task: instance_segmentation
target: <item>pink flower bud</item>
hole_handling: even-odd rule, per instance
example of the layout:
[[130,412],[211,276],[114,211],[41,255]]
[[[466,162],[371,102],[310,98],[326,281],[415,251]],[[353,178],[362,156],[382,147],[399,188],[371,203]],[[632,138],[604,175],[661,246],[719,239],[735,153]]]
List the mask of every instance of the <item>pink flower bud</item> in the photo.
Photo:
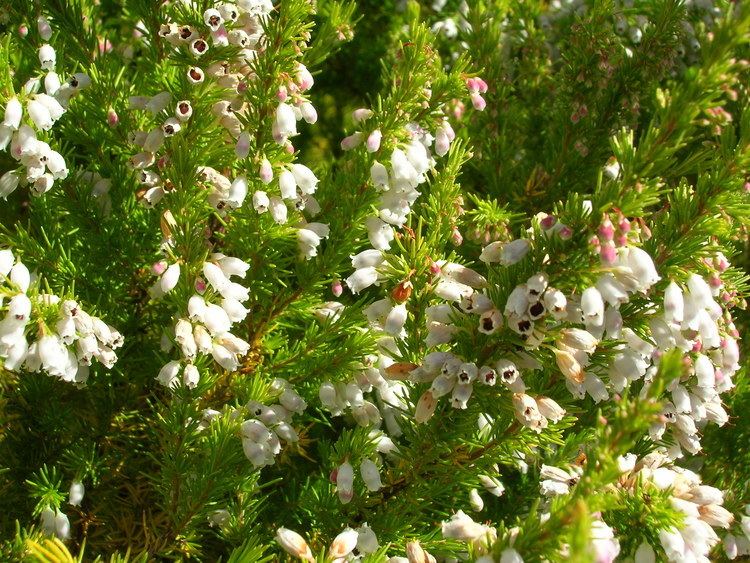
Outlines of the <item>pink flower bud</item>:
[[612,241],[614,237],[614,227],[609,217],[605,217],[598,229],[599,234],[604,241]]
[[600,241],[598,237],[599,236],[593,235],[589,241],[589,244],[598,249],[600,246]]
[[20,37],[25,38],[28,34],[29,30],[27,25],[23,24],[19,26],[18,31]]
[[271,164],[265,157],[261,163],[259,172],[259,176],[261,180],[265,185],[271,182],[273,178],[273,169]]
[[557,219],[554,215],[548,214],[540,221],[540,225],[542,229],[547,230],[551,229],[557,223]]
[[558,232],[559,237],[564,240],[568,240],[572,237],[573,233],[571,228],[567,226],[563,226]]
[[470,95],[473,107],[478,111],[483,111],[486,107],[486,102],[480,94],[475,92]]
[[616,249],[612,241],[609,241],[601,247],[600,254],[601,259],[604,264],[613,264],[617,257]]
[[454,105],[452,112],[453,116],[456,120],[462,120],[465,110],[465,105],[461,100],[457,100]]
[[116,127],[119,123],[119,117],[113,108],[109,108],[107,115],[107,122],[109,127],[112,128]]
[[700,352],[702,349],[702,343],[700,340],[696,340],[693,345],[692,350],[694,352]]
[[627,234],[631,230],[631,226],[630,222],[626,217],[622,217],[619,222],[618,226],[620,230],[623,234]]
[[293,144],[289,141],[288,140],[284,147],[285,150],[288,154],[293,155],[295,151]]
[[339,297],[342,295],[343,291],[343,287],[340,281],[341,280],[336,280],[332,283],[331,287],[331,291],[332,293],[335,297]]
[[441,272],[441,268],[440,267],[437,263],[433,261],[430,265],[430,270],[432,274],[436,275],[440,273]]
[[207,286],[206,282],[202,278],[198,277],[195,281],[194,287],[197,292],[202,295],[206,290]]
[[151,268],[154,275],[160,276],[166,271],[168,264],[166,260],[161,260],[154,263]]
[[299,86],[300,90],[305,91],[309,89],[313,86],[314,82],[313,76],[303,64],[298,64],[297,76],[296,77],[297,85]]
[[288,98],[288,93],[286,87],[282,86],[278,89],[276,96],[279,102],[285,102]]
[[454,227],[451,234],[451,238],[452,242],[455,246],[459,246],[461,245],[463,241],[463,237],[459,230],[455,227]]
[[619,235],[616,239],[616,243],[618,247],[622,247],[627,245],[628,243],[628,237],[625,235]]

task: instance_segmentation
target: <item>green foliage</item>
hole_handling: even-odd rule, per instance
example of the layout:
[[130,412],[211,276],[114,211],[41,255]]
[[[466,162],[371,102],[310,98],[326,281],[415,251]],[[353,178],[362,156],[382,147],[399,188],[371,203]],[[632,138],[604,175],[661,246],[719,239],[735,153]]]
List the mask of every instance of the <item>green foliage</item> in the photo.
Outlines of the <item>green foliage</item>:
[[[553,14],[548,2],[504,0],[449,1],[441,11],[428,1],[281,0],[261,24],[264,46],[245,69],[254,78],[231,92],[241,130],[248,133],[249,156],[241,159],[214,109],[228,94],[212,80],[192,85],[185,70],[198,63],[203,70],[241,53],[239,47],[212,48],[201,58],[171,46],[159,29],[167,21],[205,29],[202,13],[215,2],[42,0],[4,5],[0,41],[0,108],[15,95],[27,104],[26,80],[39,75],[37,16],[49,18],[61,79],[85,71],[93,84],[73,97],[63,118],[39,137],[64,156],[71,173],[41,198],[20,187],[0,206],[0,247],[10,247],[39,278],[28,296],[50,293],[75,300],[126,335],[113,369],[93,365],[89,382],[80,388],[42,373],[0,369],[0,559],[11,561],[277,561],[284,556],[273,536],[280,526],[298,531],[322,562],[337,533],[368,523],[382,547],[361,561],[385,561],[416,541],[437,558],[478,558],[485,548],[441,536],[439,524],[469,505],[470,490],[480,489],[485,507],[473,517],[498,529],[488,549],[496,561],[511,546],[529,560],[595,561],[590,532],[601,516],[616,533],[622,556],[631,556],[644,540],[660,552],[659,530],[682,526],[684,517],[671,503],[672,492],[636,476],[625,478],[618,463],[628,452],[643,457],[673,439],[649,440],[649,428],[659,424],[674,382],[687,382],[692,352],[666,351],[649,384],[635,381],[611,394],[607,401],[572,397],[554,352],[564,330],[577,326],[569,317],[547,326],[534,350],[507,322],[490,335],[476,331],[476,319],[454,307],[455,333],[451,342],[427,347],[429,307],[438,305],[436,268],[449,261],[473,268],[486,278],[486,294],[500,311],[515,288],[540,271],[573,302],[611,268],[601,263],[591,242],[605,214],[629,218],[662,278],[620,307],[624,324],[649,343],[655,340],[649,319],[670,281],[685,285],[693,272],[709,278],[715,270],[706,262],[722,252],[734,265],[720,275],[733,328],[747,332],[750,125],[748,70],[750,13],[742,3],[717,2],[720,14],[710,27],[682,1],[584,2],[588,9]],[[344,388],[371,368],[387,374],[377,357],[385,348],[394,361],[414,369],[429,352],[449,350],[480,365],[523,356],[526,387],[561,404],[566,415],[538,433],[520,423],[509,387],[478,387],[465,409],[452,408],[446,396],[423,425],[413,415],[429,383],[409,381],[399,388],[396,400],[372,399],[389,416],[379,429],[361,426],[350,408],[338,417],[322,406],[318,391],[326,381]],[[237,371],[226,371],[205,354],[194,361],[201,378],[195,387],[164,388],[153,378],[175,354],[174,320],[189,316],[187,303],[204,277],[202,266],[215,252],[239,257],[251,266],[241,283],[250,290],[247,317],[232,328],[250,347]],[[382,194],[373,187],[370,168],[410,141],[414,124],[431,135],[447,120],[457,135],[446,155],[431,162],[408,219],[384,254],[377,287],[337,298],[345,308],[334,319],[320,313],[331,300],[331,286],[352,275],[351,257],[370,247],[366,219],[378,214]],[[727,493],[724,507],[738,515],[750,499],[750,388],[743,367],[735,376],[735,394],[724,396],[731,422],[701,428],[703,453],[679,461]],[[169,190],[155,210],[142,205],[145,190],[130,159],[139,151],[128,134],[161,127],[162,117],[135,109],[130,98],[164,92],[176,100],[191,100],[193,116],[180,134],[165,138],[157,171]],[[307,401],[307,409],[292,419],[299,440],[282,441],[273,465],[256,469],[242,451],[243,420],[254,417],[251,404],[278,405],[280,377]],[[289,206],[290,221],[282,224],[249,204],[254,191],[277,189],[278,171],[304,161],[321,181],[315,195],[321,214]],[[273,138],[281,86],[290,85],[301,61],[315,75],[315,87],[306,95],[318,110],[317,125],[302,124],[292,147]],[[226,213],[209,203],[210,184],[198,167],[210,167],[230,179],[245,176],[249,194],[244,206]],[[390,345],[362,313],[383,297],[406,305],[405,335]],[[582,475],[567,494],[545,500],[539,489],[541,466],[580,467]],[[521,238],[530,240],[529,256],[511,265],[487,264],[477,258],[486,245]],[[155,278],[149,267],[162,258],[181,265],[180,283],[160,300],[148,295]],[[323,221],[331,231],[310,261],[300,258],[297,228],[309,221]],[[43,535],[38,522],[45,507],[67,513],[73,533],[66,544]],[[624,339],[598,341],[589,366],[607,374]],[[477,76],[489,83],[486,112],[473,111],[467,97],[467,79]],[[54,329],[59,305],[38,304],[29,337]],[[346,461],[356,472],[352,502],[341,504],[335,473]],[[359,131],[363,138],[382,132],[382,147],[341,149],[340,138]],[[377,463],[383,487],[370,492],[358,474],[363,460]],[[613,24],[647,19],[639,42],[628,41]],[[84,170],[111,181],[108,203],[94,192]],[[69,483],[75,479],[87,487],[82,506],[67,505]],[[478,476],[499,478],[506,489],[501,496],[485,494]],[[274,163],[275,183],[268,186],[257,173],[264,158]],[[541,223],[549,213],[571,236],[550,235]],[[688,21],[701,48],[684,56]],[[20,166],[5,150],[0,155],[0,175]],[[356,124],[349,114],[359,106],[373,109],[371,118]],[[378,439],[392,436],[398,447],[381,456]],[[456,38],[443,31],[448,13],[456,26]],[[210,286],[204,296],[220,299]]]

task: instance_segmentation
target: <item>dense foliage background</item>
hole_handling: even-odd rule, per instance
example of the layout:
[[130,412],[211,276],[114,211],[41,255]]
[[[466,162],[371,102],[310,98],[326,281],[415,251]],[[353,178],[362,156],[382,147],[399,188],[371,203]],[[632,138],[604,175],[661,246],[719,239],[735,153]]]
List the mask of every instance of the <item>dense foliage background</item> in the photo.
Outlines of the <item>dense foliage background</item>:
[[[605,219],[627,218],[662,277],[622,306],[623,317],[639,338],[654,342],[649,323],[671,279],[685,287],[693,272],[710,279],[719,252],[732,263],[720,279],[727,333],[746,334],[750,171],[749,11],[744,2],[655,0],[630,2],[280,0],[263,22],[258,58],[242,67],[248,79],[239,118],[250,147],[244,156],[215,105],[230,97],[213,80],[192,84],[185,70],[242,56],[237,45],[211,49],[199,58],[159,33],[168,21],[204,30],[203,14],[218,1],[13,0],[0,4],[0,108],[22,91],[29,77],[41,76],[39,47],[52,44],[61,80],[84,72],[92,82],[72,96],[66,112],[43,138],[64,157],[70,172],[39,198],[22,185],[0,202],[0,243],[38,275],[28,294],[50,293],[73,299],[125,336],[112,370],[95,363],[85,386],[25,368],[0,370],[0,560],[279,560],[287,555],[274,537],[281,526],[303,535],[321,561],[342,529],[370,525],[381,547],[362,560],[385,561],[389,556],[428,561],[407,544],[415,541],[439,560],[507,557],[511,545],[526,560],[609,560],[591,537],[602,517],[617,538],[620,558],[632,557],[645,541],[661,560],[690,560],[671,557],[658,531],[684,523],[669,489],[650,489],[645,476],[623,488],[618,458],[632,452],[640,460],[659,447],[674,448],[677,438],[648,439],[676,380],[689,379],[693,350],[667,351],[653,367],[653,384],[630,383],[604,400],[572,396],[552,348],[564,327],[550,320],[535,348],[505,325],[492,336],[478,333],[476,318],[463,315],[455,336],[435,346],[482,365],[526,349],[525,384],[563,406],[567,414],[537,434],[519,421],[507,388],[477,386],[466,410],[450,408],[447,397],[424,425],[413,418],[429,382],[386,371],[394,361],[408,371],[425,364],[431,309],[447,301],[435,292],[445,261],[469,266],[486,278],[485,292],[502,312],[512,290],[542,269],[573,304],[602,271],[593,240]],[[164,365],[180,357],[174,330],[213,251],[246,261],[247,314],[231,331],[249,345],[232,370],[205,354],[194,360],[201,377],[192,385],[155,380]],[[373,287],[352,292],[350,257],[372,246],[365,223],[381,203],[370,174],[374,159],[387,164],[393,148],[407,146],[418,128],[434,135],[447,119],[456,135],[446,156],[434,159]],[[700,428],[702,448],[675,461],[724,493],[723,505],[736,519],[716,532],[743,540],[743,509],[750,501],[750,390],[745,374],[746,340],[739,338],[742,360],[731,391],[721,396],[729,422]],[[252,417],[252,405],[279,405],[279,378],[288,382],[308,406],[288,419],[298,439],[284,441],[268,466],[258,468],[243,451],[241,421]],[[249,204],[257,189],[275,193],[279,172],[294,162],[306,164],[316,175],[318,218],[291,205],[285,224]],[[280,86],[294,81],[300,61],[314,74],[314,86],[304,94],[318,113],[314,124],[299,123],[292,150],[273,136]],[[144,147],[132,134],[159,128],[178,100],[191,100],[193,115],[178,134],[162,139],[151,185],[131,159]],[[322,402],[321,384],[341,383],[348,397],[373,389],[362,377],[374,362],[390,389],[370,395],[377,421],[361,422],[349,403],[340,417]],[[230,181],[247,177],[248,201],[227,213],[210,200],[212,178],[200,166],[213,168]],[[362,312],[381,298],[407,304],[408,316],[394,341],[383,344],[384,327]],[[540,492],[540,466],[570,467],[579,464],[584,475],[569,494],[549,498]],[[441,533],[440,523],[474,507],[473,519],[496,529],[485,545]],[[485,246],[521,238],[534,241],[530,253],[505,267],[479,258]],[[602,336],[591,364],[607,374],[622,341]],[[158,296],[159,260],[182,265],[178,286]],[[306,259],[298,230],[316,220],[329,228]],[[34,304],[29,339],[40,338],[59,312]],[[51,541],[45,513],[60,510],[70,521],[63,543]],[[131,97],[171,92],[167,111],[142,111]],[[355,470],[354,499],[344,504],[336,474],[350,461]],[[383,487],[369,491],[359,474],[362,459],[376,460]],[[477,76],[488,85],[482,112],[467,82]],[[489,494],[477,479],[484,474],[502,481],[503,495]],[[19,166],[12,148],[0,154],[0,175]],[[70,483],[83,482],[86,494],[77,506],[69,505]],[[258,173],[264,157],[274,166],[274,182],[267,185]],[[726,541],[711,543],[711,560],[732,555]],[[383,134],[382,148],[367,150],[365,140],[376,127]],[[143,205],[147,188],[168,186],[154,205]],[[363,144],[345,151],[341,139],[364,130]],[[552,219],[569,230],[565,237],[545,234]],[[351,115],[357,108],[372,108],[374,115],[360,124]],[[43,39],[40,16],[53,28],[51,39]]]

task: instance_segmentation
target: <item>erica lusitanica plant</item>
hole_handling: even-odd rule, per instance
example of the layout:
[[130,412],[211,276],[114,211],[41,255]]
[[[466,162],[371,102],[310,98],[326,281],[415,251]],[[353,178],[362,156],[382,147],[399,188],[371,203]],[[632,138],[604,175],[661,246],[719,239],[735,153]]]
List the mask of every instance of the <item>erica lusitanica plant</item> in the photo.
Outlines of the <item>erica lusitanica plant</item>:
[[0,556],[2,562],[299,561],[339,563],[706,562],[750,557],[750,383],[746,375],[750,249],[750,2],[716,0],[5,0],[0,3]]

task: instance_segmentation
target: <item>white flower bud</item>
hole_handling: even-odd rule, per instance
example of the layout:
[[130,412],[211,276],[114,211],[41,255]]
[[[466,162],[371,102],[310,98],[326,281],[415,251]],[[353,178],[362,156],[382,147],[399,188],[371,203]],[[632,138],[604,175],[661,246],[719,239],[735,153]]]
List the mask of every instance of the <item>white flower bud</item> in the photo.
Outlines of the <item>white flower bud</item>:
[[285,551],[291,555],[307,561],[314,562],[315,560],[307,543],[302,536],[291,530],[281,527],[277,529],[276,540]]
[[70,487],[69,492],[69,504],[73,506],[79,506],[84,497],[85,489],[83,484],[79,481],[73,481]]
[[3,124],[7,127],[14,130],[18,129],[20,125],[23,113],[23,109],[21,104],[17,97],[13,96],[7,103],[5,109]]
[[354,471],[352,466],[348,461],[343,463],[338,467],[336,480],[338,497],[342,504],[346,504],[350,502],[353,496],[353,487]]
[[283,170],[279,176],[279,186],[282,199],[296,200],[298,198],[297,193],[297,184],[294,176],[290,170]]
[[277,224],[283,224],[287,222],[288,210],[285,204],[282,199],[276,196],[272,196],[270,199],[269,206],[270,213],[272,217]]
[[500,242],[494,242],[485,247],[482,251],[479,258],[482,261],[488,263],[499,263],[506,266],[515,264],[522,260],[530,250],[531,246],[529,241],[525,239],[517,239],[508,243]]
[[50,129],[54,122],[48,109],[40,102],[32,98],[27,104],[27,111],[34,124],[37,129],[46,131]]
[[384,165],[376,161],[375,161],[371,167],[370,171],[371,179],[376,188],[388,188],[389,184],[389,177],[387,169]]
[[199,369],[194,364],[188,364],[185,368],[183,374],[183,384],[190,389],[194,389],[197,385],[200,379]]
[[298,186],[303,193],[308,194],[312,194],[316,191],[319,180],[312,171],[308,167],[301,164],[296,163],[291,165],[291,171],[297,186]]
[[180,274],[180,267],[179,263],[174,263],[169,266],[160,279],[160,287],[162,292],[166,294],[175,288],[179,280]]
[[366,144],[367,152],[371,153],[375,152],[379,150],[382,138],[382,133],[379,129],[373,131],[368,137]]
[[38,54],[40,63],[42,68],[46,70],[50,70],[54,69],[56,62],[56,55],[55,51],[50,44],[44,44],[39,50]]
[[363,554],[369,554],[373,553],[379,549],[379,546],[377,538],[373,530],[365,523],[355,531],[358,533],[356,549]]
[[177,377],[181,368],[180,361],[171,361],[162,367],[156,378],[164,387],[174,387],[178,381]]
[[288,137],[293,136],[297,134],[296,121],[296,116],[293,107],[285,103],[280,103],[276,110],[274,127],[275,139],[282,144],[285,142]]
[[48,96],[53,96],[59,91],[61,86],[61,82],[58,74],[54,71],[50,71],[45,75],[44,84],[45,91]]
[[350,554],[355,548],[357,546],[358,536],[357,532],[353,529],[347,528],[336,537],[332,543],[329,552],[329,557],[336,560],[340,558],[344,558]]
[[65,514],[58,510],[55,515],[55,534],[59,539],[63,540],[67,540],[70,536],[70,523],[68,518]]
[[0,198],[7,199],[7,196],[14,192],[17,188],[20,181],[20,177],[17,171],[11,170],[0,176]]
[[460,510],[453,515],[449,521],[444,521],[441,528],[443,537],[447,539],[455,539],[465,541],[473,541],[485,535],[488,531],[487,527],[474,521],[467,515]]
[[231,327],[231,322],[226,312],[222,307],[214,304],[207,304],[203,320],[206,327],[212,335],[216,335],[225,333],[229,331]]
[[469,501],[472,508],[476,512],[481,512],[484,507],[484,502],[482,498],[478,493],[477,489],[471,489],[469,495]]
[[544,417],[555,423],[561,421],[566,412],[559,404],[549,397],[539,396],[536,400],[539,411]]
[[584,317],[584,323],[588,326],[599,327],[603,325],[604,319],[604,304],[601,293],[596,287],[589,287],[582,292],[581,299],[581,307]]
[[382,488],[382,484],[378,467],[371,459],[365,459],[361,462],[360,471],[363,481],[370,492],[375,492]]
[[247,195],[248,188],[246,179],[242,176],[238,176],[231,184],[227,200],[227,204],[234,209],[241,207]]
[[303,118],[307,123],[312,124],[316,123],[318,119],[318,115],[316,110],[314,106],[309,102],[305,102],[300,105],[300,112]]
[[359,268],[345,280],[346,284],[353,293],[356,294],[370,286],[378,283],[378,273],[375,267],[370,266],[370,267]]
[[408,313],[404,302],[393,307],[387,315],[384,325],[385,332],[394,336],[398,336],[401,332],[407,319]]
[[559,341],[570,348],[581,350],[589,354],[593,354],[599,342],[589,331],[576,328],[568,328],[561,331]]
[[555,355],[556,363],[565,377],[575,383],[580,384],[584,382],[584,375],[582,367],[574,355],[567,351],[554,348],[553,351]]

